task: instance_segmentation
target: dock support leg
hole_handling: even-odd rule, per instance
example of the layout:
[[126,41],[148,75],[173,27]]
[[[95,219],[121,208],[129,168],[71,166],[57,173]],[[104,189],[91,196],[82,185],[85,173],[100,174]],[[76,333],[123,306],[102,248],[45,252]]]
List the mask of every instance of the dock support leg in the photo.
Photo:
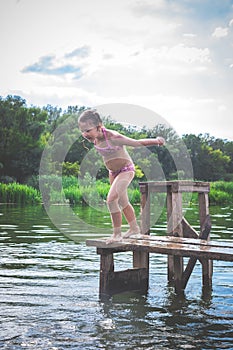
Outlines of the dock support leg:
[[138,251],[134,251],[133,254],[133,268],[138,269],[143,269],[144,271],[144,278],[141,285],[142,291],[144,291],[146,293],[148,291],[149,283],[149,253]]
[[150,234],[150,194],[147,186],[141,186],[140,190],[141,192],[141,232],[143,235]]
[[97,253],[100,254],[100,270],[99,291],[100,299],[103,299],[112,295],[124,292],[137,291],[145,294],[148,290],[149,272],[149,253],[143,252],[133,252],[133,268],[121,271],[114,271],[114,253],[109,249],[105,249],[97,248]]
[[[211,260],[203,259],[201,260],[202,266],[202,279],[203,287],[207,288],[211,288],[212,286],[213,265],[213,260]],[[199,209],[200,225],[201,229],[203,228],[207,215],[209,215],[209,200],[208,193],[199,193]],[[208,240],[210,239],[209,235],[208,237],[204,238]]]
[[[167,218],[168,228],[167,226],[168,235],[174,236],[177,235],[181,237],[183,236],[182,217],[182,194],[179,192],[167,192]],[[168,258],[168,280],[169,284],[174,286],[177,291],[181,289],[181,282],[183,270],[183,257],[173,256],[169,255]]]
[[210,260],[203,259],[201,260],[202,268],[202,283],[204,288],[212,289],[212,284],[213,266],[213,262]]
[[111,276],[114,272],[114,266],[113,253],[105,253],[103,250],[100,255],[100,274],[99,287],[99,291],[100,297],[107,295],[109,295],[110,291],[110,280]]
[[183,291],[182,281],[183,269],[183,258],[176,256],[173,257],[174,271],[174,279],[173,281],[176,293],[179,293]]

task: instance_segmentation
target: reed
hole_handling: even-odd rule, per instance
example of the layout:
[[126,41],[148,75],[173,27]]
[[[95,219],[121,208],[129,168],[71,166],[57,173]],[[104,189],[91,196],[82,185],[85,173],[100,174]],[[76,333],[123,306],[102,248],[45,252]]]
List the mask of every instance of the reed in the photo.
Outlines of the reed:
[[[64,177],[62,180],[64,193],[67,200],[72,204],[90,204],[97,205],[100,200],[106,200],[110,187],[109,183],[103,182],[102,180],[98,180],[86,181],[84,185],[80,185],[76,177],[72,176],[73,177]],[[225,204],[233,202],[233,182],[218,181],[210,183],[210,191],[209,196],[211,204]],[[140,192],[137,184],[134,183],[128,190],[130,202],[134,205],[140,204]],[[198,196],[194,193],[192,196],[192,202],[198,202]],[[57,196],[53,195],[52,202],[56,202],[56,197]]]
[[108,183],[104,183],[99,180],[96,183],[96,190],[101,198],[104,199],[106,199],[110,188],[110,184]]
[[[105,183],[100,180],[95,181],[94,184],[86,185],[87,186],[78,185],[78,183],[74,184],[75,183],[66,179],[63,183],[63,188],[66,199],[72,204],[85,204],[85,203],[89,204],[96,205],[103,200],[106,200],[110,187],[110,183]],[[138,188],[129,188],[128,192],[130,200],[132,204],[140,204],[140,192]]]
[[74,176],[63,176],[62,179],[62,183],[63,189],[66,189],[71,187],[74,188],[78,186],[78,178]]
[[210,195],[209,193],[210,203],[213,204],[219,204],[217,205],[226,204],[231,204],[233,201],[233,182],[217,181],[216,182],[212,182],[210,185]]
[[76,186],[77,187],[71,186],[67,188],[64,188],[64,193],[66,198],[69,202],[71,204],[78,204],[82,202],[82,190]]
[[[64,176],[62,179],[62,185],[65,196],[65,200],[71,204],[93,204],[98,205],[99,202],[106,200],[110,188],[110,184],[101,180],[91,181],[84,184],[80,185],[76,176]],[[17,183],[10,183],[8,184],[0,183],[0,194],[1,202],[9,203],[32,204],[41,203],[42,199],[41,194],[39,190],[30,186]],[[209,196],[210,200],[210,204],[215,204],[219,205],[224,204],[231,204],[233,201],[233,182],[218,181],[210,183],[210,191]],[[140,202],[140,192],[137,184],[133,184],[128,190],[130,202],[134,205],[138,205]],[[56,186],[56,177],[50,181],[53,185],[50,189],[50,203],[56,203],[61,199],[60,192],[60,186]],[[192,201],[197,202],[197,196],[193,196]]]
[[79,185],[74,186],[70,186],[66,188],[63,188],[64,193],[66,198],[69,202],[71,204],[85,204],[96,205],[102,200],[106,200],[108,191],[109,191],[109,185],[99,183],[95,185],[97,186],[77,186]]
[[134,189],[129,188],[128,193],[129,198],[131,203],[134,204],[140,204],[141,195],[139,189],[137,188],[132,188]]
[[40,192],[34,188],[33,187],[17,183],[12,183],[8,184],[0,183],[0,197],[2,202],[7,203],[29,204],[37,204],[42,202],[40,201],[42,201]]

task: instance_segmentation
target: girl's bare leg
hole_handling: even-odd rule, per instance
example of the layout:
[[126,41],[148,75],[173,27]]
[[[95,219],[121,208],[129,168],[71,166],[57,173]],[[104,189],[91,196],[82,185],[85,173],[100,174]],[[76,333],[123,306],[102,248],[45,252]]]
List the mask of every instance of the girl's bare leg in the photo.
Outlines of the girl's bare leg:
[[122,240],[121,225],[122,221],[122,217],[121,212],[117,212],[115,213],[111,213],[111,217],[113,228],[113,233],[106,241],[107,244],[112,243],[116,241],[120,241]]
[[[127,199],[127,189],[134,176],[134,172],[122,172],[115,178],[110,175],[110,181],[111,187],[107,198],[107,202],[108,206],[111,216],[113,228],[113,233],[111,237],[107,241],[107,243],[111,243],[115,241],[118,241],[122,239],[121,227],[122,223],[122,216],[121,209],[119,203],[123,204],[122,199]],[[125,207],[126,210],[123,209],[124,215],[127,215],[126,219],[127,221],[133,219],[134,221],[135,216],[133,208],[126,209],[129,204],[131,206],[128,201]]]
[[130,227],[128,231],[122,236],[125,238],[127,238],[131,236],[136,234],[140,234],[140,228],[137,222],[135,213],[134,209],[130,203],[123,209],[123,211],[124,215]]

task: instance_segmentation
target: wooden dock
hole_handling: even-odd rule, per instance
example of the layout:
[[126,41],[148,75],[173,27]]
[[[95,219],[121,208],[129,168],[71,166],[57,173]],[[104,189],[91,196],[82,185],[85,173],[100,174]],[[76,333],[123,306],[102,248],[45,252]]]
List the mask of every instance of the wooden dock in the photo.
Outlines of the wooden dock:
[[[91,239],[86,241],[87,246],[93,246],[97,248],[97,254],[100,254],[101,259],[100,266],[100,295],[110,295],[121,292],[133,290],[143,292],[147,292],[149,283],[149,261],[147,254],[153,253],[170,255],[175,258],[186,257],[190,258],[186,268],[182,271],[179,264],[174,270],[174,277],[173,282],[176,292],[180,292],[184,290],[197,259],[205,266],[206,260],[216,260],[233,261],[233,244],[216,241],[207,242],[206,240],[181,238],[176,237],[152,236],[145,235],[140,237],[124,239],[122,242],[109,244],[107,245],[105,239]],[[114,253],[124,252],[133,251],[133,268],[122,271],[114,271]],[[208,274],[206,276],[204,268],[203,283],[204,287],[211,287],[211,281]]]
[[[149,257],[151,253],[164,254],[168,256],[167,264],[168,270],[168,283],[173,286],[178,294],[185,289],[194,267],[197,261],[200,261],[202,266],[202,280],[203,286],[209,289],[212,285],[213,264],[213,260],[233,261],[233,244],[229,242],[225,243],[220,241],[210,241],[211,222],[210,221],[208,196],[209,188],[209,184],[205,183],[185,181],[170,181],[168,182],[152,182],[140,183],[141,197],[141,225],[142,235],[124,239],[120,242],[106,244],[106,239],[90,239],[86,241],[87,246],[93,246],[97,248],[97,252],[100,256],[100,283],[99,287],[100,297],[114,294],[126,291],[138,291],[146,293],[149,285]],[[167,191],[167,236],[150,236],[150,197],[152,193],[164,192]],[[182,215],[182,192],[198,192],[199,200],[200,234],[192,228]],[[122,271],[114,271],[114,253],[133,251],[133,268]],[[190,258],[184,267],[184,257]]]

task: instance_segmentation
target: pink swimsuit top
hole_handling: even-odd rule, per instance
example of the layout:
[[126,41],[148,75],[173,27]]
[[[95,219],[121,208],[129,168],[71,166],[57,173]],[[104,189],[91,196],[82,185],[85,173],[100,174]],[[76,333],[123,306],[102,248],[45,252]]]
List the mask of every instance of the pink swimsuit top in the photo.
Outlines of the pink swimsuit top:
[[103,156],[109,155],[114,153],[122,149],[124,147],[122,146],[114,146],[110,144],[107,138],[106,131],[106,129],[104,128],[102,128],[103,133],[107,147],[101,148],[103,147],[98,147],[94,142],[94,145],[95,149]]

